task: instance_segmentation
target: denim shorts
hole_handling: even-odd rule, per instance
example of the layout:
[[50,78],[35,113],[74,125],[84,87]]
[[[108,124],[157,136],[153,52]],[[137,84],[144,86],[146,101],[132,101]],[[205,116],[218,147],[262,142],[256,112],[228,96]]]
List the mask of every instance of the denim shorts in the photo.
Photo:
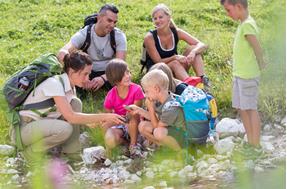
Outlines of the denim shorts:
[[232,107],[237,109],[246,110],[257,110],[258,99],[259,91],[259,77],[251,79],[243,79],[238,77],[234,77],[233,80],[232,102]]

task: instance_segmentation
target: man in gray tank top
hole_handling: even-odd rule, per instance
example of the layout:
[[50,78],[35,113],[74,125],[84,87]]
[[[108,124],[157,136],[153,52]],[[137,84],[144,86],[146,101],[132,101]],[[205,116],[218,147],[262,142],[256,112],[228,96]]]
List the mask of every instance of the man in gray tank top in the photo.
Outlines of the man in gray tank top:
[[[90,75],[90,81],[87,82],[83,88],[87,90],[91,90],[95,91],[99,89],[104,86],[107,89],[111,88],[111,86],[107,81],[105,73],[105,69],[109,61],[114,58],[119,58],[125,60],[127,49],[127,43],[125,34],[119,29],[115,27],[118,20],[118,9],[113,5],[107,4],[100,8],[97,18],[97,22],[91,26],[91,35],[90,33],[91,40],[90,44],[86,51],[92,59],[93,63],[93,67],[92,72]],[[60,50],[58,55],[58,59],[63,62],[65,55],[81,48],[86,40],[87,32],[89,26],[86,26],[74,34],[71,38],[69,42],[62,48]],[[111,45],[111,34],[112,30],[114,32],[115,44],[115,49],[114,51]]]

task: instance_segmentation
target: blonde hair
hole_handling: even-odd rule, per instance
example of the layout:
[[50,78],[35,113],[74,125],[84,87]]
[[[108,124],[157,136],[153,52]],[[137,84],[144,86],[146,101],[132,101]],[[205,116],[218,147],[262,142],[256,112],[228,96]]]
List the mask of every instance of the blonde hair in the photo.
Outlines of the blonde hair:
[[176,25],[171,17],[172,16],[172,12],[171,11],[168,7],[168,6],[162,3],[161,3],[157,5],[153,8],[151,16],[154,17],[154,14],[159,11],[161,10],[162,11],[168,16],[170,16],[170,27],[175,28],[176,28]]
[[177,83],[170,68],[164,63],[162,62],[158,63],[157,63],[152,66],[149,71],[156,70],[156,69],[161,70],[168,76],[169,81],[169,85],[168,89],[172,92],[175,93]]
[[162,89],[164,90],[168,90],[169,84],[169,79],[167,75],[161,70],[155,69],[150,71],[146,74],[145,74],[141,80],[141,85],[145,88],[149,86],[157,86]]

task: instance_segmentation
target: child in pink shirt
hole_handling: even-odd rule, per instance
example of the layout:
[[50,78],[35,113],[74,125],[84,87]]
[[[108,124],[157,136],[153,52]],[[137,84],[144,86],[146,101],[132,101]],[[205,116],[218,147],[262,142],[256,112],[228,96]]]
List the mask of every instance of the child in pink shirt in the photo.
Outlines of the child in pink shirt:
[[123,125],[104,125],[104,129],[106,130],[105,137],[105,143],[108,151],[110,150],[119,144],[123,144],[129,142],[129,151],[131,157],[140,156],[142,155],[140,148],[137,144],[138,127],[139,121],[139,116],[130,114],[125,108],[130,105],[134,104],[141,107],[144,99],[144,94],[141,87],[136,84],[131,82],[131,75],[128,69],[126,62],[120,59],[112,59],[106,68],[106,75],[109,82],[114,86],[108,93],[105,99],[104,103],[104,107],[106,111],[112,113],[112,112],[126,117],[127,124]]

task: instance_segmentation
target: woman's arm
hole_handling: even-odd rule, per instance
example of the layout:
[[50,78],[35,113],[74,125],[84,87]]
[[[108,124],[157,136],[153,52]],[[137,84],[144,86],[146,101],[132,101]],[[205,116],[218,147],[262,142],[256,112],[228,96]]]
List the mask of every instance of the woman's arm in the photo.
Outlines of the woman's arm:
[[110,113],[88,114],[79,112],[74,112],[71,106],[68,102],[65,96],[55,96],[53,98],[57,107],[59,111],[68,122],[72,124],[82,124],[95,123],[99,123],[107,121],[111,121],[117,124],[123,124],[123,118],[120,116],[116,114]]
[[179,40],[183,40],[191,46],[194,46],[193,50],[192,48],[193,53],[198,54],[199,54],[205,51],[208,47],[208,46],[203,43],[196,38],[191,35],[185,31],[181,29],[177,28],[177,32],[178,34]]

